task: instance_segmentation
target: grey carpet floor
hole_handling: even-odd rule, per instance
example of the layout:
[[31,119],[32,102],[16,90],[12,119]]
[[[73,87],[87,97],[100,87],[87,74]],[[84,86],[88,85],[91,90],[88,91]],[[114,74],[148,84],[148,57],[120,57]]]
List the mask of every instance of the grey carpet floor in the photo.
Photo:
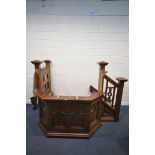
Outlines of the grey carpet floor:
[[34,111],[31,109],[31,105],[27,104],[26,107],[26,124],[27,122],[26,129],[26,154],[29,155],[128,155],[129,153],[129,107],[127,106],[122,106],[121,109],[120,118],[119,122],[107,122],[102,124],[102,125],[90,139],[86,139],[66,138],[47,138],[44,134],[39,127],[37,123],[38,119],[38,110]]

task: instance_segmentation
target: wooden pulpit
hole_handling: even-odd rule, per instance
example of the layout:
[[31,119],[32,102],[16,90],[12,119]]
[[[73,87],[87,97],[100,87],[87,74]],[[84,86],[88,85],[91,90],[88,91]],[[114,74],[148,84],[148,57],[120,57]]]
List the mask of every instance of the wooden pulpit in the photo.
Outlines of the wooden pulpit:
[[[33,110],[39,109],[39,119],[38,123],[41,129],[42,129],[46,136],[51,137],[70,137],[89,138],[97,129],[101,124],[102,121],[116,121],[119,119],[119,115],[122,97],[124,84],[128,80],[124,78],[117,78],[118,82],[117,82],[112,79],[106,74],[105,67],[108,63],[103,61],[99,63],[100,67],[99,69],[99,73],[98,90],[92,86],[90,86],[90,90],[91,94],[90,96],[63,96],[55,95],[52,90],[51,77],[51,71],[50,67],[51,61],[49,60],[39,61],[41,60],[37,60],[30,62],[35,65],[34,80],[34,86],[33,91],[34,95],[31,99],[32,105]],[[41,67],[41,63],[45,63],[45,67]]]

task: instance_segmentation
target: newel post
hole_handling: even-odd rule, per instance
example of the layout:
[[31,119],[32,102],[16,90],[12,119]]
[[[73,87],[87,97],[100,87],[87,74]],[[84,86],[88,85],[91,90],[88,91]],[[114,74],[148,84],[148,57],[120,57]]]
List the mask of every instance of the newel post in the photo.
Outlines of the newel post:
[[39,60],[35,60],[30,62],[33,64],[34,64],[35,68],[34,79],[34,86],[33,91],[34,93],[35,89],[41,89],[41,84],[40,73],[41,75],[40,70],[40,64],[43,62]]
[[116,121],[119,120],[119,116],[121,104],[123,92],[124,84],[124,82],[127,82],[129,80],[123,77],[119,77],[115,79],[118,81],[118,85],[116,98],[115,109],[114,107],[115,113],[115,117]]
[[107,72],[106,70],[105,72],[105,66],[108,65],[108,62],[102,61],[97,63],[99,64],[99,72],[98,85],[98,91],[103,91],[104,81],[103,77],[104,77]]
[[51,60],[44,60],[44,61],[46,64],[46,68],[50,74],[50,68]]
[[31,61],[32,65],[33,63],[35,67],[34,79],[34,83],[33,90],[34,96],[30,98],[31,100],[32,105],[32,109],[35,110],[37,109],[37,96],[35,95],[35,91],[36,89],[40,89],[41,88],[40,81],[40,65],[42,62],[38,60]]
[[46,68],[48,73],[49,87],[50,92],[51,90],[51,72],[50,74],[51,71],[50,70],[51,60],[44,60],[45,64],[46,62]]

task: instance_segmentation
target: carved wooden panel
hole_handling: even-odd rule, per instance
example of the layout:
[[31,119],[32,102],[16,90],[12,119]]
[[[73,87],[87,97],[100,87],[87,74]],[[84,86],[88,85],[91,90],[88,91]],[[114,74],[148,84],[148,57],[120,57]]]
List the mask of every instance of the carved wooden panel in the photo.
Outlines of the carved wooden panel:
[[44,103],[39,100],[39,115],[40,121],[41,121],[45,124],[47,124],[46,116],[46,112],[47,112],[45,107],[45,103]]
[[62,103],[59,103],[59,100],[57,104],[51,104],[50,107],[50,114],[51,128],[56,130],[59,129],[77,129],[84,129],[85,115],[85,111],[83,106],[83,108],[79,105],[74,104],[72,105],[66,102]]
[[98,104],[99,100],[98,100],[94,102],[90,105],[90,122],[94,121],[95,120],[99,118],[97,118],[98,114]]

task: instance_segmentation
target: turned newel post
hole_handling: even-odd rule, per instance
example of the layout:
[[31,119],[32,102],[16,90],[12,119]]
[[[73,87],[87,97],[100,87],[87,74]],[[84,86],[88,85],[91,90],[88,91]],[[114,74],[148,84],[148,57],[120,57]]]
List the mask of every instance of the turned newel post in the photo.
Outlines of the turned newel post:
[[45,62],[47,67],[50,68],[50,66],[51,60],[44,60],[44,62]]
[[50,67],[51,61],[49,60],[44,60],[44,61],[46,64],[46,68],[48,72],[49,74],[50,72]]
[[32,65],[33,63],[35,67],[34,80],[34,86],[33,91],[34,93],[36,89],[41,89],[41,84],[40,80],[41,82],[40,75],[40,66],[42,62],[43,61],[37,60],[31,61]]
[[51,92],[51,78],[50,74],[51,76],[50,69],[51,61],[49,60],[44,60],[44,61],[46,64],[46,69],[48,73],[48,82],[49,88],[49,92]]
[[98,91],[103,91],[104,79],[103,78],[107,72],[106,70],[105,72],[105,66],[108,65],[108,62],[102,61],[97,63],[99,64],[99,73],[98,86]]
[[51,60],[44,60],[45,64],[46,62],[46,67],[49,73],[50,73],[50,68]]
[[119,118],[120,109],[121,105],[122,98],[124,85],[124,82],[127,82],[129,80],[123,77],[119,77],[115,79],[118,81],[118,85],[116,98],[115,109],[114,107],[115,111],[115,119],[118,120]]
[[32,105],[32,109],[35,110],[37,109],[37,95],[36,97],[35,92],[36,90],[41,88],[40,81],[40,65],[42,62],[38,60],[31,61],[32,65],[33,63],[35,67],[34,79],[34,83],[33,90],[34,96],[30,98],[31,100]]

